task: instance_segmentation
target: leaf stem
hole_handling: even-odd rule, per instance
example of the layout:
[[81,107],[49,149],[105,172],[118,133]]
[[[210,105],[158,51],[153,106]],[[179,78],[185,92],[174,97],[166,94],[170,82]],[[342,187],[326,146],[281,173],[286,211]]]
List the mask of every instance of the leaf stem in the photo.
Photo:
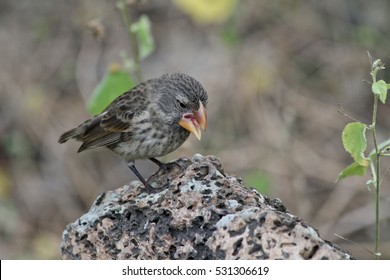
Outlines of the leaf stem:
[[128,12],[127,12],[125,0],[120,0],[117,2],[117,6],[121,13],[123,21],[125,25],[129,35],[131,49],[132,53],[132,57],[134,62],[134,73],[138,81],[136,82],[140,82],[143,81],[143,77],[142,72],[140,61],[140,56],[138,44],[138,39],[136,35],[131,29],[132,24],[132,20]]
[[364,123],[355,118],[351,116],[346,113],[341,105],[342,104],[338,104],[339,108],[337,112],[343,115],[348,118],[349,118],[354,121],[357,122]]

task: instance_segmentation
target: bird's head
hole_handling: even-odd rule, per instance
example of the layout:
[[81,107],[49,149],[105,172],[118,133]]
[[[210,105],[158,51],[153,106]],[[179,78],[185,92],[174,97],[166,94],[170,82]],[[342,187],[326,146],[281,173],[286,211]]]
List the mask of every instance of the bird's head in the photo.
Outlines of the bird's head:
[[161,88],[165,89],[161,93],[160,106],[167,116],[169,116],[170,122],[178,124],[179,126],[192,133],[200,140],[201,136],[201,130],[206,128],[207,122],[206,107],[208,99],[207,93],[199,82],[190,76],[180,73],[176,73],[174,74],[168,74],[161,77],[163,85]]

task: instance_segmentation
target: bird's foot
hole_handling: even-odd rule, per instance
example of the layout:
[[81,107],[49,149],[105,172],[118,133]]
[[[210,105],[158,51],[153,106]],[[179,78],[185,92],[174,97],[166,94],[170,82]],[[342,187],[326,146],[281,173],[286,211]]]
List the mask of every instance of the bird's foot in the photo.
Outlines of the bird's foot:
[[184,171],[188,166],[191,162],[188,158],[181,158],[173,162],[165,163],[162,162],[154,158],[149,158],[149,160],[150,160],[159,166],[159,170],[156,172],[158,173],[161,171],[165,172],[163,173],[168,173],[174,170],[178,167],[181,171]]
[[153,187],[149,184],[145,182],[146,183],[143,183],[144,188],[147,193],[156,193],[158,190],[158,188],[155,188]]
[[158,189],[164,189],[169,187],[171,181],[175,178],[176,178],[182,174],[187,167],[191,164],[191,160],[187,158],[181,158],[175,161],[167,163],[163,163],[158,160],[154,158],[150,158],[150,160],[159,166],[159,167],[158,171],[153,174],[148,180],[148,182],[154,182],[155,186],[159,186]]

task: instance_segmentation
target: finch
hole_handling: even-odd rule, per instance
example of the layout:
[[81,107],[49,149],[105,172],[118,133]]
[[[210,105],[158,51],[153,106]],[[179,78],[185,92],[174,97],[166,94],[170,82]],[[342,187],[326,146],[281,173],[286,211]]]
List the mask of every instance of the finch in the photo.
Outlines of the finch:
[[78,126],[62,134],[59,139],[58,143],[64,143],[70,139],[82,142],[78,152],[99,147],[106,147],[118,155],[124,158],[128,166],[144,185],[149,188],[148,184],[135,167],[135,159],[149,159],[160,166],[164,165],[155,157],[161,157],[179,148],[192,132],[200,141],[201,137],[201,130],[206,128],[207,121],[206,110],[208,99],[207,93],[199,82],[193,78],[183,73],[173,73],[143,82],[118,97],[99,114],[87,120]]

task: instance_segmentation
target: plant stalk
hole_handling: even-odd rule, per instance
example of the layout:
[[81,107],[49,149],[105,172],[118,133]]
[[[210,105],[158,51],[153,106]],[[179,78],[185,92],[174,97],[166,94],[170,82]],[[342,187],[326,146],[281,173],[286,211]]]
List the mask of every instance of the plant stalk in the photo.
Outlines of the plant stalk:
[[137,80],[137,82],[141,82],[143,81],[143,77],[140,62],[140,57],[138,43],[138,39],[136,35],[131,29],[132,24],[132,20],[128,12],[127,12],[125,0],[119,0],[117,4],[117,6],[121,13],[123,21],[127,29],[129,36],[131,49],[132,53],[132,57],[134,62],[134,74]]
[[[379,217],[380,209],[380,157],[381,153],[378,146],[377,142],[376,129],[376,122],[378,102],[379,97],[376,93],[374,96],[374,104],[372,120],[371,129],[373,138],[373,142],[376,154],[375,159],[375,194],[376,198],[375,209],[375,249],[374,251],[376,259],[380,258],[379,246],[380,224],[380,215]],[[373,81],[376,82],[376,75],[373,75]]]

